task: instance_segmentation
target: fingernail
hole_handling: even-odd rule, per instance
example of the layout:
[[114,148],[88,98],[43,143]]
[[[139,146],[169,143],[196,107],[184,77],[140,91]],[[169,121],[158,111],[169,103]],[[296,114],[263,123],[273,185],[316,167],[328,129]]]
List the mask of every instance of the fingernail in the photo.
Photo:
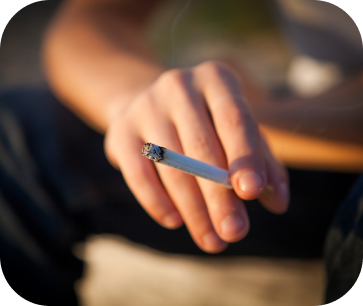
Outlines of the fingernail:
[[273,186],[269,185],[267,185],[264,191],[260,197],[258,198],[261,200],[266,201],[270,201],[273,197],[275,193]]
[[239,185],[240,189],[244,192],[250,192],[258,190],[262,188],[263,186],[263,182],[262,177],[253,172],[250,172],[243,175],[242,176],[239,180]]
[[180,215],[176,212],[174,212],[164,217],[163,222],[164,226],[171,229],[176,227],[180,225],[181,221],[182,221]]
[[205,234],[202,239],[203,243],[204,246],[209,249],[209,248],[213,248],[219,245],[221,241],[217,234],[213,232],[208,232],[210,233]]
[[227,217],[220,223],[222,233],[228,235],[236,235],[240,233],[243,228],[245,224],[244,220],[241,218],[237,216],[232,216],[232,215]]

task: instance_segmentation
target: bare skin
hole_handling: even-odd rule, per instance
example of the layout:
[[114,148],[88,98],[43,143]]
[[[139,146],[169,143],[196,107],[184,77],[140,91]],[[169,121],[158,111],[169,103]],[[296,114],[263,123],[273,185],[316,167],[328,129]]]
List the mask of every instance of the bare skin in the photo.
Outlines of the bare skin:
[[[287,209],[289,200],[288,179],[285,168],[272,156],[261,134],[255,116],[246,101],[239,73],[227,65],[216,62],[207,62],[188,69],[165,70],[154,58],[143,37],[142,30],[148,15],[156,1],[148,1],[148,7],[139,8],[146,2],[126,0],[73,0],[65,3],[58,12],[45,38],[44,49],[44,65],[49,81],[55,92],[64,103],[89,125],[105,135],[105,153],[112,165],[121,171],[129,187],[145,210],[159,223],[168,228],[176,228],[185,223],[194,241],[204,251],[213,253],[222,251],[231,242],[239,241],[247,235],[249,228],[248,216],[242,200],[259,199],[264,207],[273,213],[284,213]],[[203,161],[229,170],[234,191],[229,190],[202,179],[196,178],[161,165],[156,165],[141,156],[141,146],[147,142],[152,142]],[[273,196],[266,196],[266,190],[274,190]]]

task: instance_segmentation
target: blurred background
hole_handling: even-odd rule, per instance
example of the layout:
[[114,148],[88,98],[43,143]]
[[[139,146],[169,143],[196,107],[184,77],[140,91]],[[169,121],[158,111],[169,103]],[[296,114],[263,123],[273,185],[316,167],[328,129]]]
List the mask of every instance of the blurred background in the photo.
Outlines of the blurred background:
[[5,29],[1,39],[0,58],[0,93],[19,86],[34,86],[45,85],[45,80],[40,63],[40,54],[39,54],[43,33],[57,5],[62,1],[52,0],[34,3],[20,10],[9,22]]
[[[196,64],[204,60],[219,58],[233,59],[240,64],[252,74],[256,80],[266,85],[278,87],[283,85],[286,80],[286,71],[293,55],[290,45],[285,39],[271,11],[273,8],[267,0],[245,1],[224,0],[223,5],[218,1],[209,2],[205,0],[193,1],[187,6],[188,1],[180,0],[166,2],[152,17],[147,28],[147,35],[158,56],[165,65],[182,67]],[[43,33],[53,13],[62,0],[49,0],[35,3],[24,8],[13,17],[6,28],[2,37],[0,55],[0,92],[21,85],[45,85],[45,79],[41,69],[39,52]]]
[[[115,305],[219,305],[251,305],[307,306],[322,304],[324,287],[324,268],[321,259],[283,259],[256,257],[208,258],[161,253],[133,243],[121,237],[103,235],[90,237],[86,243],[75,246],[75,253],[87,262],[85,277],[76,285],[84,306]],[[269,0],[241,1],[226,0],[220,1],[201,0],[197,1],[176,0],[167,2],[151,19],[146,33],[158,56],[165,65],[172,67],[189,66],[209,59],[224,58],[242,67],[261,85],[283,95],[291,92],[308,96],[317,93],[340,81],[340,76],[333,66],[321,65],[308,59],[297,59],[295,52],[280,29]],[[49,0],[32,4],[18,12],[8,24],[2,38],[0,52],[0,93],[21,86],[46,86],[46,81],[41,69],[40,50],[43,33],[56,8],[61,1]],[[317,80],[309,85],[296,79],[296,69],[301,76],[300,60],[305,60],[303,67],[315,72],[322,85],[316,90]]]

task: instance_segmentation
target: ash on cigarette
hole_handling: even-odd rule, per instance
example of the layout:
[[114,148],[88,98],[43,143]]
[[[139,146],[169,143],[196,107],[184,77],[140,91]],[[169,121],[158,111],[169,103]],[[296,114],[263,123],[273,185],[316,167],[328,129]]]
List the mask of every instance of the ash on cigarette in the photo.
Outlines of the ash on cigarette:
[[163,155],[164,153],[164,148],[151,143],[147,143],[142,147],[142,151],[141,154],[147,158],[155,162],[158,162],[164,159]]

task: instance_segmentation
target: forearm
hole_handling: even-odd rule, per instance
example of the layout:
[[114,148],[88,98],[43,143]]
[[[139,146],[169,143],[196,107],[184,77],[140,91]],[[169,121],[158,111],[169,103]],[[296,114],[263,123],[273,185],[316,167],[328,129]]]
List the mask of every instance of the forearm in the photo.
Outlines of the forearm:
[[142,28],[145,16],[133,16],[123,8],[115,7],[109,4],[83,5],[83,1],[69,1],[64,4],[57,14],[44,39],[43,58],[44,65],[50,85],[55,93],[64,103],[86,122],[100,132],[104,132],[113,116],[127,106],[129,102],[158,77],[162,69],[150,52],[143,36]]

